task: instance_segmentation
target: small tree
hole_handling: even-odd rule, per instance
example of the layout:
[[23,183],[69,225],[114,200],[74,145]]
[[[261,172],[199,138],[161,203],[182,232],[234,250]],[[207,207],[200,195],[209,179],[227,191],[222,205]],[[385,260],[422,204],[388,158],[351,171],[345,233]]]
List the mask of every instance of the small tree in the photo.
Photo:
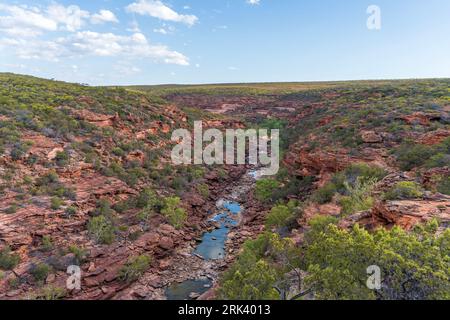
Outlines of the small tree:
[[[336,225],[330,224],[312,227],[314,233],[308,239],[308,246],[306,250],[306,257],[308,275],[305,282],[312,287],[316,299],[433,299],[450,299],[450,266],[448,256],[450,249],[450,228],[440,235],[436,235],[438,224],[433,222],[408,233],[397,226],[391,230],[380,229],[371,234],[357,225],[350,231],[340,229]],[[371,290],[367,287],[367,268],[372,265],[380,266],[381,272],[381,289],[377,291]]]
[[412,199],[419,198],[423,196],[423,191],[421,186],[415,182],[407,181],[403,181],[395,184],[390,190],[385,193],[384,198],[387,200],[395,200]]
[[104,216],[100,216],[91,218],[88,224],[88,230],[91,235],[96,242],[103,244],[110,244],[114,241],[115,237],[115,229],[112,223]]
[[9,270],[13,269],[20,261],[20,256],[12,253],[11,254],[11,250],[9,246],[7,246],[0,250],[0,269]]
[[120,269],[119,274],[119,278],[121,281],[130,282],[136,281],[149,267],[151,262],[151,258],[146,255],[141,255],[132,258],[128,260],[126,264]]
[[223,298],[230,300],[274,300],[279,299],[279,295],[274,286],[276,279],[276,275],[273,269],[263,260],[259,260],[255,265],[254,269],[246,271],[242,274],[241,271],[236,271],[230,280],[225,281],[222,285],[220,291]]
[[187,214],[185,210],[179,206],[181,201],[180,198],[176,197],[168,197],[164,199],[164,204],[163,208],[161,212],[168,220],[171,225],[178,229],[182,227],[187,218]]
[[280,228],[286,226],[293,217],[293,213],[292,211],[288,206],[284,205],[277,205],[272,208],[266,219],[266,226],[270,228],[274,227],[276,228]]
[[255,193],[256,198],[260,201],[267,202],[271,202],[273,199],[273,194],[276,189],[279,188],[279,182],[275,180],[269,179],[261,179],[256,182]]

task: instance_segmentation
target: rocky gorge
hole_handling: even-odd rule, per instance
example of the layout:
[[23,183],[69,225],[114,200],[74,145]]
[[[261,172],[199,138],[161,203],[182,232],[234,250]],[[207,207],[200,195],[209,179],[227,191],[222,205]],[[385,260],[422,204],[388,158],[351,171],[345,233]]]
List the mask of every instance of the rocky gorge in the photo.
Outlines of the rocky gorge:
[[[159,88],[151,87],[113,88],[89,87],[15,75],[2,76],[0,118],[0,299],[114,299],[121,300],[212,299],[270,299],[305,298],[311,299],[347,297],[347,288],[328,288],[334,263],[353,264],[368,245],[355,248],[361,241],[374,238],[372,246],[382,243],[377,237],[390,237],[391,233],[400,233],[394,239],[411,241],[391,248],[410,267],[418,256],[401,250],[410,245],[440,244],[439,248],[425,249],[443,260],[434,263],[445,266],[446,240],[450,220],[448,80],[358,82],[319,84],[278,84]],[[169,135],[177,128],[189,129],[200,119],[206,128],[263,128],[280,129],[282,161],[278,175],[261,178],[257,168],[246,165],[204,166],[173,166],[170,160],[170,151],[176,143]],[[80,288],[67,289],[68,266],[80,267]],[[364,282],[359,272],[347,280],[366,298],[378,298],[359,285]],[[391,259],[381,249],[367,259]],[[441,272],[434,275],[435,287],[445,283]],[[410,239],[419,231],[430,228],[436,232]],[[347,278],[349,273],[366,269],[358,264],[340,278]],[[324,257],[324,242],[334,248]],[[389,290],[402,298],[413,294]],[[344,242],[353,232],[358,238],[354,241]],[[410,276],[406,266],[397,274]],[[350,254],[333,256],[342,250]],[[337,242],[324,236],[340,237]],[[422,285],[423,277],[412,282]],[[346,248],[332,246],[345,242]],[[355,257],[350,261],[340,261],[349,256]],[[432,263],[420,261],[419,266]]]

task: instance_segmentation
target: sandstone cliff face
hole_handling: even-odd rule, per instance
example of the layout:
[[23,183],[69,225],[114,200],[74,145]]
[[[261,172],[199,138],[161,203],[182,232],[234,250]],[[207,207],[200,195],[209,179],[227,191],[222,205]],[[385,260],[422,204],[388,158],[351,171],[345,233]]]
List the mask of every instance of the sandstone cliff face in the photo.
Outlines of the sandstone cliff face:
[[[243,174],[242,168],[225,168],[221,178],[202,178],[203,174],[214,175],[214,171],[199,169],[200,175],[170,167],[170,151],[173,144],[168,134],[175,129],[189,127],[187,115],[176,106],[168,104],[154,104],[144,95],[106,89],[98,89],[50,82],[45,84],[64,92],[67,101],[39,109],[17,132],[17,144],[4,144],[0,158],[0,251],[7,247],[21,259],[11,270],[3,270],[0,279],[0,299],[17,299],[33,297],[46,287],[66,288],[67,266],[79,263],[82,271],[82,290],[67,292],[66,299],[105,299],[114,297],[131,285],[118,279],[118,271],[132,257],[146,253],[153,257],[150,273],[156,273],[169,267],[176,249],[197,238],[208,226],[205,222],[205,215],[213,206],[227,182]],[[136,217],[141,210],[133,205],[109,213],[116,224],[115,239],[110,245],[97,243],[87,229],[89,221],[98,214],[98,202],[107,201],[111,207],[136,199],[144,189],[151,188],[160,200],[179,192],[174,189],[176,180],[183,183],[182,205],[189,215],[185,225],[181,230],[173,228],[161,214],[154,214],[145,224]],[[45,279],[36,280],[31,272],[41,263],[51,268]],[[19,81],[10,93],[19,95],[34,85],[42,85],[41,80],[33,80],[27,88]],[[0,110],[2,121],[10,122],[16,115],[16,109],[10,107]],[[209,186],[210,194],[206,199],[198,193],[196,186],[200,182]],[[83,252],[81,264],[71,247]],[[54,92],[50,89],[38,92],[46,98]],[[30,114],[38,108],[29,103]],[[217,125],[211,117],[209,125]],[[58,131],[63,126],[65,131]],[[235,124],[228,122],[226,126]]]
[[437,219],[442,223],[447,224],[450,220],[450,197],[437,195],[424,200],[408,200],[394,201],[380,202],[375,205],[371,213],[374,219],[380,221],[382,225],[396,225],[408,230],[420,223],[426,223],[433,219]]
[[[388,88],[384,91],[376,86],[368,91],[341,93],[339,89],[320,92],[283,94],[268,90],[257,95],[211,93],[207,94],[180,92],[167,95],[167,99],[179,105],[194,106],[217,113],[242,116],[252,122],[260,116],[265,119],[285,120],[282,131],[289,134],[289,145],[283,159],[283,164],[291,174],[301,177],[314,177],[316,189],[325,186],[335,174],[356,163],[363,163],[383,168],[390,176],[376,186],[375,199],[381,198],[383,193],[400,181],[416,181],[436,194],[437,177],[449,177],[448,167],[427,170],[422,168],[403,173],[399,168],[394,151],[398,148],[402,141],[409,140],[424,146],[434,147],[449,137],[449,107],[432,100],[435,104],[431,106],[430,99],[427,93],[419,92],[415,97],[430,108],[423,107],[405,108],[399,107],[395,99],[403,96],[399,93],[404,89],[403,97],[408,95],[409,86],[405,85],[402,89]],[[426,221],[434,217],[445,218],[448,209],[446,200],[417,200],[395,202],[377,201],[373,209],[359,214],[374,227],[378,225],[392,225],[397,224],[408,229],[413,225]],[[331,204],[319,205],[313,203],[306,208],[305,217],[312,216],[316,214],[340,216],[340,205],[334,200]],[[370,101],[382,101],[390,106],[381,111],[379,106],[372,107]]]

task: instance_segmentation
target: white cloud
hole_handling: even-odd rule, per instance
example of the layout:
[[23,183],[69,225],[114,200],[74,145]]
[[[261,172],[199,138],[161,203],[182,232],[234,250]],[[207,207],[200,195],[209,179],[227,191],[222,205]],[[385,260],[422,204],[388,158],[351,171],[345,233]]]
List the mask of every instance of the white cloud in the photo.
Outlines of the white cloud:
[[73,32],[79,30],[84,24],[86,19],[90,18],[90,12],[82,10],[76,5],[72,5],[65,7],[59,4],[51,4],[47,9],[48,17],[54,21],[64,26],[63,29],[69,31]]
[[168,31],[163,28],[159,28],[157,29],[153,29],[153,32],[158,33],[165,34],[163,35],[168,34]]
[[[89,23],[97,24],[109,22],[118,22],[117,17],[110,10],[101,10],[95,14],[91,14],[75,5],[65,6],[53,2],[47,7],[39,7],[0,4],[0,51],[7,51],[21,59],[34,59],[52,61],[57,61],[68,58],[77,58],[90,56],[103,57],[118,57],[138,59],[151,59],[156,62],[181,65],[189,65],[189,59],[181,53],[173,50],[164,45],[150,43],[144,35],[139,30],[137,23],[132,23],[131,28],[126,30],[133,32],[131,36],[119,35],[112,33],[102,33],[91,31],[82,31],[83,27]],[[51,38],[37,37],[45,33],[57,31],[65,31],[62,36]],[[173,27],[163,25],[163,27],[154,31],[170,33]],[[187,22],[192,21],[183,16],[176,16],[179,21]]]
[[169,50],[169,48],[163,45],[154,45],[150,44],[142,33],[136,33],[130,36],[121,36],[110,33],[100,33],[89,31],[79,32],[63,41],[69,47],[71,52],[83,55],[106,56],[121,56],[143,58],[151,58],[165,63],[183,65],[189,65],[188,58],[178,52]]
[[167,46],[163,45],[151,44],[142,33],[136,33],[130,36],[123,36],[110,33],[101,33],[90,31],[80,31],[65,37],[61,37],[53,41],[31,40],[4,38],[0,40],[0,48],[14,49],[17,56],[24,59],[34,59],[54,61],[58,61],[63,58],[78,58],[87,56],[108,57],[123,57],[140,59],[141,58],[147,58],[168,64],[189,65],[189,60],[186,56],[179,52],[170,50]]
[[0,12],[4,12],[8,14],[0,17],[0,31],[11,36],[28,37],[34,37],[40,35],[45,31],[52,31],[63,30],[73,32],[80,30],[86,23],[89,18],[92,24],[99,24],[107,22],[119,22],[114,13],[108,10],[101,10],[97,13],[92,15],[87,11],[81,9],[75,5],[71,5],[66,7],[60,4],[53,3],[44,10],[34,7],[10,5],[0,4]]
[[9,35],[25,37],[28,36],[36,36],[40,34],[44,31],[56,31],[58,27],[57,22],[43,15],[37,7],[22,7],[11,5],[0,4],[0,11],[7,13],[8,15],[4,16],[0,16],[0,31]]
[[126,29],[127,31],[135,33],[140,33],[141,31],[138,23],[136,22],[138,21],[132,21],[129,25],[130,27]]
[[186,24],[190,26],[194,25],[199,19],[194,15],[186,15],[180,14],[175,11],[167,6],[159,0],[139,0],[136,2],[132,3],[125,8],[129,12],[136,13],[142,15],[146,15],[168,21],[178,22]]
[[1,65],[8,68],[17,69],[26,69],[26,65],[17,63],[5,63]]
[[7,15],[0,16],[0,32],[4,33],[10,36],[25,37],[34,37],[40,35],[45,31],[51,31],[64,30],[72,32],[79,30],[84,24],[86,19],[90,17],[89,12],[82,10],[77,6],[73,5],[66,7],[62,5],[53,3],[44,11],[37,7],[10,5],[0,4],[0,12],[6,13]]
[[100,12],[95,14],[91,16],[91,22],[94,24],[100,24],[108,22],[117,23],[119,22],[117,18],[114,13],[108,10],[100,10]]
[[16,56],[22,59],[33,59],[53,61],[58,61],[62,57],[68,55],[66,48],[56,42],[52,41],[45,41],[30,39],[22,39],[2,38],[0,41],[0,48],[3,50],[7,49],[9,50],[13,50]]
[[260,4],[260,0],[247,0],[246,2],[251,5],[258,5]]

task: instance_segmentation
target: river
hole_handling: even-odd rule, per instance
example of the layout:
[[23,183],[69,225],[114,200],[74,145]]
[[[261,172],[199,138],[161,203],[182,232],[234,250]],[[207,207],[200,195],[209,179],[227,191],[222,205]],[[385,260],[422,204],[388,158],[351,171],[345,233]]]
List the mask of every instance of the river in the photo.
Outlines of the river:
[[[204,233],[201,240],[195,248],[192,254],[206,261],[218,262],[223,261],[226,257],[225,247],[229,232],[233,229],[238,227],[242,219],[244,212],[241,203],[238,202],[242,194],[246,193],[253,188],[256,180],[260,178],[259,170],[250,170],[237,186],[234,187],[228,195],[220,199],[216,203],[216,210],[208,220],[217,227],[214,230]],[[189,279],[180,283],[174,283],[165,288],[165,295],[168,300],[192,300],[209,290],[217,279],[213,279],[210,277],[201,277],[193,279]]]

